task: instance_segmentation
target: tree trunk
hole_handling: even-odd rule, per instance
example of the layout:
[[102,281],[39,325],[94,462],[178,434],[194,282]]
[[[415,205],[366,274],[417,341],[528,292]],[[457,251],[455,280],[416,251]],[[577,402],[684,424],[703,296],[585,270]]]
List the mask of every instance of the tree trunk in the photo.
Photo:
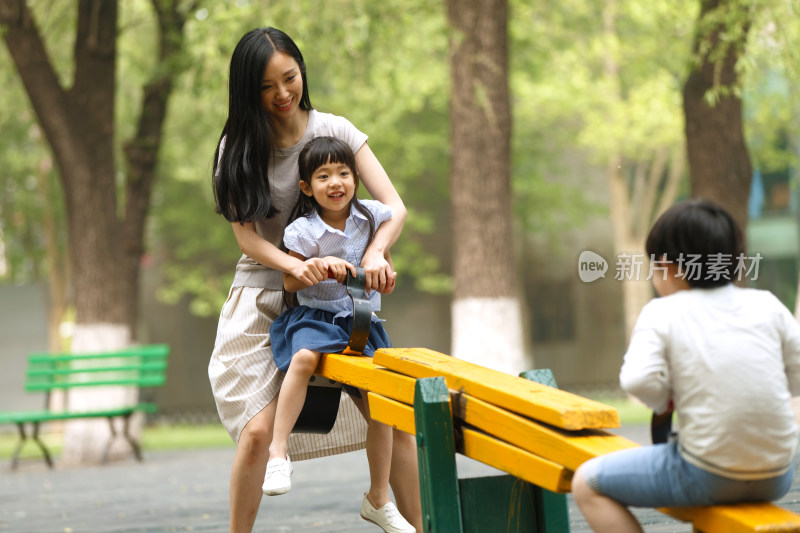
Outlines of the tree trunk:
[[[730,0],[702,0],[694,47],[698,62],[687,79],[683,91],[683,104],[692,196],[716,201],[728,210],[745,233],[748,217],[747,209],[752,173],[752,168],[743,132],[742,101],[738,93],[739,80],[735,65],[743,52],[750,25],[747,9]],[[736,34],[740,37],[733,42],[720,38],[724,35]],[[732,22],[709,22],[715,17]],[[709,103],[710,95],[717,95],[714,105]],[[700,46],[707,42],[710,47]]]
[[[18,20],[9,22],[5,39],[59,167],[65,196],[70,259],[76,312],[76,331],[72,346],[73,352],[114,350],[129,342],[130,332],[124,322],[126,305],[121,295],[122,270],[119,221],[117,215],[114,151],[114,111],[117,2],[94,0],[81,0],[78,5],[78,22],[75,46],[75,76],[73,86],[66,91],[59,85],[32,16],[25,3],[6,0],[5,5],[15,4],[19,14]],[[104,420],[82,420],[65,423],[63,463],[97,462],[102,456],[102,445],[110,433]],[[120,400],[106,390],[69,391],[66,402],[70,411],[90,407],[119,405]],[[96,334],[105,330],[119,331],[116,335]]]
[[452,350],[455,357],[516,374],[531,365],[531,361],[526,361],[514,255],[510,183],[510,147],[511,121],[508,80],[507,23],[508,12],[506,0],[448,0],[447,9],[450,29],[451,79],[451,202],[454,255],[454,276]]
[[[47,296],[46,304],[47,308],[48,352],[57,353],[63,350],[62,341],[61,326],[67,306],[67,287],[68,271],[67,262],[63,256],[56,218],[57,207],[51,185],[52,158],[48,154],[39,161],[37,176],[40,192],[44,200],[43,220],[46,248],[46,262],[48,271]],[[52,390],[48,396],[48,407],[52,410],[63,410],[65,406],[66,396],[63,390]]]
[[[74,82],[68,90],[60,86],[26,0],[0,0],[0,24],[5,30],[3,36],[55,158],[61,177],[66,205],[71,272],[76,312],[76,329],[72,345],[72,352],[112,351],[126,346],[132,341],[138,298],[139,259],[143,251],[144,228],[167,102],[175,78],[180,72],[174,60],[182,47],[184,17],[177,6],[178,0],[152,0],[159,24],[159,71],[145,90],[142,115],[136,137],[126,145],[131,177],[126,183],[126,210],[124,219],[118,218],[114,131],[115,74],[117,27],[117,2],[112,0],[79,0],[74,56],[75,66]],[[63,462],[96,462],[101,456],[102,448],[110,432],[106,421],[88,420],[67,423]],[[136,391],[105,388],[89,392],[70,392],[67,400],[70,409],[109,407],[133,401]]]
[[173,89],[175,79],[183,69],[181,62],[184,40],[185,13],[191,13],[194,9],[195,2],[188,2],[184,9],[179,9],[179,0],[153,0],[152,4],[158,20],[159,33],[158,60],[159,67],[144,89],[140,116],[135,136],[126,143],[124,151],[128,167],[128,177],[126,183],[125,219],[123,223],[123,299],[127,302],[125,322],[130,327],[135,339],[138,308],[140,261],[144,253],[145,223],[149,208],[159,149],[162,140],[169,99]]
[[62,348],[60,328],[67,305],[67,276],[68,270],[62,251],[56,214],[58,210],[51,184],[52,158],[46,154],[39,162],[37,170],[37,177],[38,187],[43,200],[43,225],[45,240],[45,248],[48,282],[47,300],[46,304],[48,309],[48,352],[59,352]]

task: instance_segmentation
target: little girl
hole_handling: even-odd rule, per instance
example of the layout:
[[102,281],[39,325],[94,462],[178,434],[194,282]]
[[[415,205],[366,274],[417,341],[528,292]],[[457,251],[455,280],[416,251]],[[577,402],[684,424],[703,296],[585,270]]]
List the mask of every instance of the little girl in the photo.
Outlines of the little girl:
[[[360,201],[355,197],[359,182],[353,151],[347,144],[333,137],[317,137],[308,143],[299,154],[300,195],[284,234],[284,244],[291,255],[305,261],[310,258],[318,258],[313,263],[319,271],[318,281],[310,287],[289,274],[284,274],[284,287],[287,292],[297,293],[298,305],[284,312],[275,320],[270,329],[274,358],[279,369],[286,372],[279,395],[263,493],[278,496],[291,490],[291,466],[287,453],[289,435],[304,404],[307,384],[317,366],[322,353],[340,352],[347,346],[353,319],[353,306],[342,283],[361,261],[362,257],[378,226],[391,218],[391,208],[375,200]],[[389,498],[388,486],[392,449],[392,428],[370,419],[366,439],[371,485],[362,502],[361,517],[379,526],[387,533],[416,531],[400,514]],[[390,346],[389,337],[374,313],[365,354],[371,357],[376,349]],[[369,295],[373,311],[380,310],[380,295],[374,291]],[[347,390],[362,401],[363,408],[368,412],[365,392]],[[385,293],[393,291],[395,272],[390,283]],[[325,279],[329,270],[335,279]]]

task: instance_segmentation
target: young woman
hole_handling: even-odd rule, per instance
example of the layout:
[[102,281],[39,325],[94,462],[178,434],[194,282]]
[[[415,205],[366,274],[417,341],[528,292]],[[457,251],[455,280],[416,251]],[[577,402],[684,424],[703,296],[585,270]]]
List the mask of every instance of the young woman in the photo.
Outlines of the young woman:
[[[390,207],[393,216],[378,229],[361,262],[367,274],[367,288],[383,291],[394,274],[385,256],[401,232],[407,211],[388,177],[366,143],[366,136],[344,118],[316,111],[311,106],[303,56],[291,38],[276,28],[261,28],[244,34],[234,50],[230,66],[228,117],[215,154],[213,185],[218,211],[229,221],[244,256],[239,260],[229,296],[221,312],[216,341],[209,365],[209,377],[221,421],[237,445],[230,481],[231,532],[251,531],[257,514],[272,435],[278,394],[282,379],[273,358],[269,330],[270,324],[282,312],[283,273],[287,273],[308,287],[328,277],[318,267],[317,258],[303,261],[284,252],[279,248],[292,206],[299,196],[298,153],[314,137],[328,135],[346,142],[355,153],[356,165],[363,182],[372,197]],[[356,412],[348,395],[344,395],[340,416],[330,435],[293,435],[289,453],[296,459],[324,456],[362,448],[367,428],[362,419],[358,427],[351,415]],[[422,532],[414,437],[394,430],[390,482],[401,513]]]

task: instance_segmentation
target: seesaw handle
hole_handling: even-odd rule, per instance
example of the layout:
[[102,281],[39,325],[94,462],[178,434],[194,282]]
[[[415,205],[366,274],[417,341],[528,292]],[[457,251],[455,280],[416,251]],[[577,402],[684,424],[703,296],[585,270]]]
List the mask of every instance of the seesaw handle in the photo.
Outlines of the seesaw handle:
[[[348,345],[342,353],[352,355],[362,355],[368,339],[370,331],[372,315],[372,310],[368,295],[367,296],[365,285],[366,278],[364,267],[356,267],[356,276],[348,275],[345,284],[349,295],[353,303],[354,312],[352,329]],[[328,268],[328,279],[335,279],[332,270]]]

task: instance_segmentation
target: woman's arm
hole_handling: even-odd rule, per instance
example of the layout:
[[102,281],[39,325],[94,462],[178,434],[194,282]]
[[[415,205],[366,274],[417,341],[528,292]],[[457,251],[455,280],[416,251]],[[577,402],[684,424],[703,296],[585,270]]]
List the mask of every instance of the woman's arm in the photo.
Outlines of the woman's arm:
[[372,242],[365,252],[361,265],[365,268],[367,289],[384,290],[391,281],[394,273],[386,257],[391,246],[396,242],[400,235],[407,215],[407,211],[402,200],[391,182],[387,174],[371,150],[365,142],[356,154],[356,162],[361,180],[369,193],[375,199],[389,206],[392,212],[392,218],[381,224],[376,233]]
[[[294,291],[313,285],[327,278],[327,266],[321,258],[314,258],[306,260],[298,254],[293,255],[285,253],[271,243],[267,241],[256,232],[254,222],[244,223],[233,222],[232,225],[235,236],[242,252],[252,259],[263,265],[284,272],[303,285]],[[287,276],[284,275],[284,283]]]

